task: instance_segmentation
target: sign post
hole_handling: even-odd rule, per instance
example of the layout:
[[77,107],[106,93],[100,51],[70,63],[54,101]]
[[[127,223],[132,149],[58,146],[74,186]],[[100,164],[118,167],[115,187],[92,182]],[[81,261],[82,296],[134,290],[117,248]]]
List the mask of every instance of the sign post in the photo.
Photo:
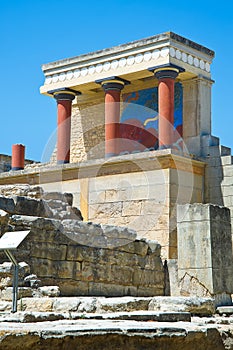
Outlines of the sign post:
[[18,287],[18,276],[19,266],[14,256],[11,251],[17,249],[30,232],[30,230],[26,231],[22,231],[6,232],[0,239],[0,250],[4,251],[8,258],[12,263],[14,268],[13,273],[13,283],[12,302],[12,313],[18,312],[17,311]]

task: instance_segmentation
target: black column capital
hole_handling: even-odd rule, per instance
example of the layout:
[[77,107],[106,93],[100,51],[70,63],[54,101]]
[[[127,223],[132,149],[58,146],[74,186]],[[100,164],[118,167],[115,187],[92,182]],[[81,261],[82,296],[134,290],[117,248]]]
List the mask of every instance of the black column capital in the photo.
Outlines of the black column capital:
[[97,84],[101,84],[101,85],[105,92],[109,90],[113,90],[120,91],[125,87],[123,86],[130,84],[130,82],[129,81],[119,77],[115,76],[113,76],[106,78],[97,80],[95,81]]
[[179,74],[180,73],[185,71],[185,69],[173,64],[164,64],[166,65],[157,66],[148,68],[149,71],[153,72],[156,78],[160,80],[161,79],[167,78],[176,79],[176,78]]
[[74,100],[75,96],[81,94],[81,92],[74,90],[73,90],[69,88],[60,88],[62,89],[57,89],[48,91],[49,94],[53,95],[54,98],[58,101],[63,100],[67,100],[71,101]]

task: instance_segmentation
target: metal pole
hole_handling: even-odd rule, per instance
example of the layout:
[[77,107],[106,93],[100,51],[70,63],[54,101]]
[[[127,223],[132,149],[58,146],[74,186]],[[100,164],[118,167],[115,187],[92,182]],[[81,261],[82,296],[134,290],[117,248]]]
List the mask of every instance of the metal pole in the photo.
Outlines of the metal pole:
[[14,265],[14,269],[13,284],[13,291],[12,308],[12,313],[13,313],[17,312],[17,308],[18,292],[18,271],[19,267],[18,265]]
[[17,312],[17,308],[18,290],[18,273],[19,267],[16,260],[13,255],[9,250],[5,250],[4,249],[5,253],[13,264],[14,265],[13,274],[13,283],[12,300],[12,313],[13,313]]

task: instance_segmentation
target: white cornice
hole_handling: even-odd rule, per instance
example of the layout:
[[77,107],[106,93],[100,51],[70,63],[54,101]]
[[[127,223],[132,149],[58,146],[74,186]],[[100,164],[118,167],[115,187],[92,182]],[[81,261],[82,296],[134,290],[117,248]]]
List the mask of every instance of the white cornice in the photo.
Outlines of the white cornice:
[[170,63],[174,63],[179,65],[187,71],[196,75],[201,74],[210,78],[210,65],[214,56],[213,51],[190,41],[173,33],[166,33],[157,36],[142,40],[99,51],[93,53],[59,61],[41,66],[45,75],[45,83],[41,88],[41,92],[45,93],[52,88],[71,87],[93,82],[97,79],[101,79],[110,76],[124,75],[141,71],[146,70],[150,67]]

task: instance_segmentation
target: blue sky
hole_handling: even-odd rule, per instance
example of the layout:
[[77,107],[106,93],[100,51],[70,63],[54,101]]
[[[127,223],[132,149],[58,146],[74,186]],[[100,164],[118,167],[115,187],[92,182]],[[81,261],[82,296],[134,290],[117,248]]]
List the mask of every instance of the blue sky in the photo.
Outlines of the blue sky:
[[26,147],[26,157],[40,162],[47,141],[56,128],[56,105],[53,99],[39,94],[39,88],[43,83],[44,78],[41,69],[42,64],[64,58],[71,57],[169,31],[175,32],[214,50],[216,55],[212,65],[212,77],[215,82],[212,92],[212,134],[219,137],[223,145],[233,148],[233,114],[232,110],[233,92],[232,76],[233,40],[233,2],[229,1],[215,2],[207,0],[201,1],[112,0],[95,1],[63,0],[16,0],[8,1],[0,0],[0,42],[1,46],[0,63],[1,80],[0,87],[1,109],[1,127],[0,154],[11,154],[11,146],[15,143],[23,143]]

